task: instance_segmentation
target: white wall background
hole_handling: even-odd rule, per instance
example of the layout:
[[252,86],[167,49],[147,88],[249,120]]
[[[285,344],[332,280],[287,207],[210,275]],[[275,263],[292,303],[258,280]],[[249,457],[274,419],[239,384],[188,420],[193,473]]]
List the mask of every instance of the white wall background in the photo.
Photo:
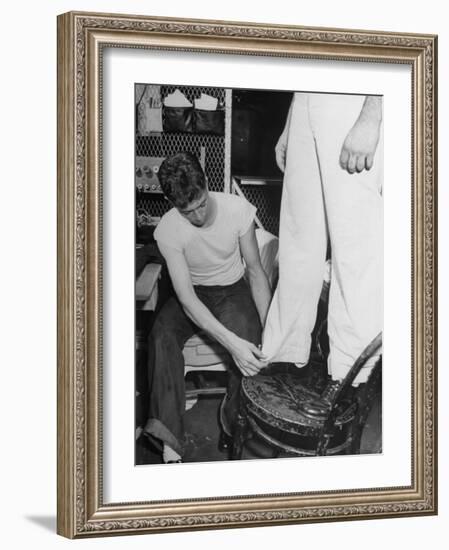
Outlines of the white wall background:
[[[449,534],[449,440],[446,436],[449,427],[448,370],[448,295],[446,281],[449,275],[448,235],[449,219],[444,209],[448,202],[448,170],[444,155],[449,148],[448,116],[449,78],[449,34],[444,3],[432,0],[426,2],[411,0],[405,4],[382,0],[370,4],[352,0],[294,3],[284,0],[268,3],[231,0],[221,3],[199,0],[168,0],[162,4],[134,0],[44,1],[34,3],[18,0],[5,4],[2,8],[0,109],[1,169],[0,229],[3,266],[0,271],[1,372],[0,399],[0,461],[1,540],[3,548],[21,548],[108,547],[142,548],[157,545],[160,549],[177,547],[203,549],[245,548],[252,546],[262,550],[278,546],[312,548],[378,549],[398,544],[410,550],[426,548],[438,550],[448,547],[444,540]],[[56,497],[56,143],[56,15],[70,10],[83,10],[199,18],[430,33],[439,33],[440,158],[439,191],[440,218],[439,239],[440,289],[440,376],[440,515],[436,517],[280,527],[99,539],[71,542],[55,535]]]

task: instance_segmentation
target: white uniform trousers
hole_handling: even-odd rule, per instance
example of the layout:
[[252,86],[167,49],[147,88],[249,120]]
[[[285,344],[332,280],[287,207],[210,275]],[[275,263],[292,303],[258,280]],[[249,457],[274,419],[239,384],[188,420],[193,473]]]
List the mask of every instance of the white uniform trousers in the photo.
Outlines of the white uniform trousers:
[[[264,333],[263,351],[271,361],[284,361],[305,365],[309,359],[312,332],[316,320],[317,306],[322,288],[328,238],[331,246],[331,272],[328,319],[330,350],[328,369],[333,379],[342,379],[362,351],[383,328],[383,216],[382,191],[383,169],[383,140],[381,135],[371,171],[350,174],[339,166],[339,157],[344,140],[357,119],[364,101],[365,96],[347,95],[295,93],[293,102],[288,133],[288,144],[280,219],[279,282],[271,304]],[[366,380],[374,361],[370,361],[355,380],[355,385]]]

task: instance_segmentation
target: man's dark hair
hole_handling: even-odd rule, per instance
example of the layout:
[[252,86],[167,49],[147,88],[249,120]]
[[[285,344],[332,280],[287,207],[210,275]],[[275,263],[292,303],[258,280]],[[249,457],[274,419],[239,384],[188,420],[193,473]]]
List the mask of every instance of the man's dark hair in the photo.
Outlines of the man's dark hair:
[[206,182],[204,173],[197,157],[189,152],[180,152],[165,159],[160,166],[158,174],[159,181],[164,195],[176,206],[180,208],[184,208],[190,203],[200,197],[202,193],[206,188]]

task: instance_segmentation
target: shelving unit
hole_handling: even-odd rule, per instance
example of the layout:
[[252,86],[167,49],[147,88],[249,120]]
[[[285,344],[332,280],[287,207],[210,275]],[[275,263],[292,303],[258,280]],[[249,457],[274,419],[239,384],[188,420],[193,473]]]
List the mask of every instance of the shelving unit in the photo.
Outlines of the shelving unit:
[[[178,88],[187,98],[191,103],[203,93],[216,97],[220,107],[225,109],[225,130],[224,135],[203,134],[195,133],[166,132],[154,133],[147,136],[136,135],[136,157],[165,157],[181,151],[190,151],[204,161],[204,167],[210,191],[230,191],[230,132],[231,110],[231,91],[222,88],[182,86],[161,86],[161,95],[163,99]],[[171,207],[160,193],[148,193],[136,190],[136,208],[139,221],[161,216]]]
[[251,203],[257,207],[257,216],[258,224],[266,230],[277,236],[279,233],[279,217],[282,193],[282,179],[278,178],[260,178],[240,177],[236,175],[232,177],[233,187],[238,187],[239,194],[243,196]]
[[[236,181],[243,196],[258,208],[258,220],[265,229],[277,236],[279,232],[279,220],[282,191],[282,174],[273,175],[274,150],[275,141],[282,130],[290,100],[290,94],[248,90],[236,90],[213,87],[171,86],[162,85],[160,89],[162,100],[178,88],[191,103],[203,93],[216,97],[220,108],[224,108],[225,114],[224,135],[219,135],[195,133],[167,132],[152,133],[144,136],[136,135],[136,157],[141,159],[150,157],[160,159],[181,151],[189,151],[196,155],[204,167],[210,191],[232,192],[232,180]],[[154,218],[160,218],[171,207],[161,193],[140,191],[136,189],[136,205],[138,226],[154,224]],[[239,165],[248,161],[244,172],[240,172]],[[231,148],[235,156],[233,169],[231,167]],[[249,116],[241,110],[249,106]],[[245,145],[242,149],[237,148],[241,141]],[[264,178],[259,173],[272,174]],[[231,127],[234,119],[235,129]]]

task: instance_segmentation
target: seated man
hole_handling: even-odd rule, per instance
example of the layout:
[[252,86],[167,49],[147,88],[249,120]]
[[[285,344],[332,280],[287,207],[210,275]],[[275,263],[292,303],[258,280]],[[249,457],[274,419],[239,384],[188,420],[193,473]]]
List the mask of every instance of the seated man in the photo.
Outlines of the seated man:
[[[250,376],[258,373],[266,364],[265,358],[258,347],[261,339],[261,327],[264,323],[271,297],[269,284],[261,264],[255,235],[254,220],[256,208],[244,199],[230,194],[208,191],[204,174],[197,158],[192,153],[179,153],[165,159],[158,173],[162,191],[174,207],[163,216],[153,235],[166,262],[176,295],[168,300],[159,313],[149,336],[149,413],[144,432],[162,442],[163,462],[181,462],[183,453],[185,395],[183,345],[200,328],[225,347],[231,355],[235,365],[229,370],[228,389],[221,408],[221,426],[227,436],[231,436],[238,407],[238,397],[241,375]],[[245,262],[249,287],[244,277],[243,258]]]

